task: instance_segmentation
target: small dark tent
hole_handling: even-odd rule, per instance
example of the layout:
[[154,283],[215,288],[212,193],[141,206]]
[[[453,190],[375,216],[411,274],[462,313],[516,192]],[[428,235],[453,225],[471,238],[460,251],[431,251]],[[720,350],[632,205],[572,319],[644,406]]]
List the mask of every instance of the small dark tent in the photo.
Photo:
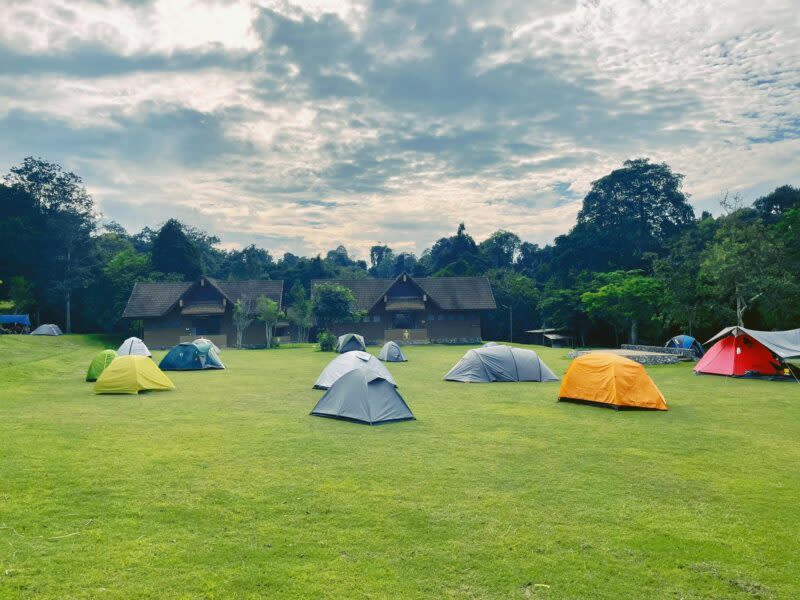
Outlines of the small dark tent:
[[558,381],[557,377],[538,356],[535,351],[503,345],[492,346],[469,350],[455,366],[444,376],[444,380],[472,383],[490,382],[545,381]]
[[714,344],[697,364],[694,369],[697,374],[714,374],[738,377],[749,376],[763,376],[782,377],[790,375],[785,360],[800,357],[800,329],[771,332],[747,329],[742,327],[735,326],[724,329],[705,343]]
[[357,368],[340,377],[325,393],[311,412],[311,415],[352,421],[371,425],[415,419],[413,414],[393,384],[366,368]]
[[63,335],[62,331],[57,325],[53,324],[43,324],[38,327],[32,331],[30,335],[57,336]]
[[365,340],[361,335],[353,333],[348,333],[338,337],[336,349],[336,352],[341,353],[345,353],[351,351],[366,351]]
[[677,335],[666,342],[665,347],[668,348],[690,349],[696,358],[701,358],[705,353],[703,346],[694,338],[692,336],[684,335]]
[[383,345],[378,357],[381,361],[389,362],[406,362],[407,360],[399,345],[392,341],[390,341]]
[[163,371],[197,370],[212,369],[224,369],[225,367],[212,347],[204,345],[202,348],[195,344],[189,342],[185,342],[175,346],[167,353],[159,364],[159,368]]

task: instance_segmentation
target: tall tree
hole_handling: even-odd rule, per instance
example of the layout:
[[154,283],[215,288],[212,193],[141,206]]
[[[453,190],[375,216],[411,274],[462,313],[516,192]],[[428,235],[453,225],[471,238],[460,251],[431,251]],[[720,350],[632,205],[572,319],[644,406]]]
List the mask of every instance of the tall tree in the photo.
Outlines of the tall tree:
[[273,334],[275,325],[284,315],[277,302],[262,295],[257,298],[256,305],[256,313],[258,320],[262,321],[265,325],[266,345],[267,349],[272,348],[273,344]]
[[785,212],[794,209],[800,208],[800,189],[789,185],[785,185],[777,188],[770,193],[754,201],[753,206],[754,208],[766,222],[777,222]]
[[322,284],[315,287],[312,301],[313,305],[312,312],[319,327],[327,330],[332,324],[349,321],[357,316],[355,306],[355,296],[350,289],[337,284]]
[[490,235],[487,239],[481,242],[478,247],[481,255],[487,267],[491,269],[496,269],[511,268],[517,257],[520,249],[521,243],[519,236],[511,232],[504,230],[498,230]]
[[433,246],[430,251],[431,270],[435,272],[444,270],[460,261],[463,265],[452,268],[446,274],[462,271],[475,271],[479,260],[479,254],[478,247],[474,240],[466,231],[464,223],[460,223],[456,235],[438,240]]
[[199,251],[195,245],[184,232],[184,226],[175,219],[169,219],[161,228],[152,243],[151,258],[153,268],[163,273],[178,273],[188,280],[196,279],[201,273],[201,264]]

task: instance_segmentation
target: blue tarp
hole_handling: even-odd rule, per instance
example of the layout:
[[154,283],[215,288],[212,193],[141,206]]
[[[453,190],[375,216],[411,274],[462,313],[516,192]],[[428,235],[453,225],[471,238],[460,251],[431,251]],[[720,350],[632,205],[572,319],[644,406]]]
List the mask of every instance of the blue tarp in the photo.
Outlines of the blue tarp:
[[11,324],[17,324],[29,327],[31,325],[30,320],[28,315],[0,315],[0,325]]

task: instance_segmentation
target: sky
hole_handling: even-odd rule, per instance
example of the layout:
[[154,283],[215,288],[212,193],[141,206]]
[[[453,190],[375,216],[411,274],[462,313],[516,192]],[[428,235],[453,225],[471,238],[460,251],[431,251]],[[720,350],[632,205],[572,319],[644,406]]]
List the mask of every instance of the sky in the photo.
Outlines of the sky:
[[800,185],[800,10],[796,0],[700,0],[458,1],[214,0],[3,0],[0,12],[0,173],[31,155],[54,161],[82,176],[105,219],[117,221],[133,232],[174,217],[218,235],[229,249],[254,243],[278,255],[286,251],[309,256],[343,244],[356,256],[365,257],[374,242],[418,253],[463,222],[478,241],[497,229],[510,229],[529,241],[545,244],[571,227],[590,184],[631,158],[648,157],[685,174],[685,187],[696,210],[715,209],[722,191],[738,192],[748,202],[782,184]]

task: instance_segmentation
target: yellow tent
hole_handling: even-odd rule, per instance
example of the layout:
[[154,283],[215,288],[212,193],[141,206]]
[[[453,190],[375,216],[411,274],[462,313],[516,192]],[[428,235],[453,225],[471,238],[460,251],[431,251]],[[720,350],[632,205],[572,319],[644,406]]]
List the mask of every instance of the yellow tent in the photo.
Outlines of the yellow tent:
[[577,401],[609,406],[616,409],[623,407],[668,410],[664,397],[647,373],[642,365],[627,358],[609,353],[593,352],[576,358],[569,367],[562,381],[559,392],[559,400]]
[[119,356],[104,370],[95,383],[95,393],[102,394],[134,394],[144,390],[170,390],[176,388],[172,382],[156,365],[149,357],[140,355]]

